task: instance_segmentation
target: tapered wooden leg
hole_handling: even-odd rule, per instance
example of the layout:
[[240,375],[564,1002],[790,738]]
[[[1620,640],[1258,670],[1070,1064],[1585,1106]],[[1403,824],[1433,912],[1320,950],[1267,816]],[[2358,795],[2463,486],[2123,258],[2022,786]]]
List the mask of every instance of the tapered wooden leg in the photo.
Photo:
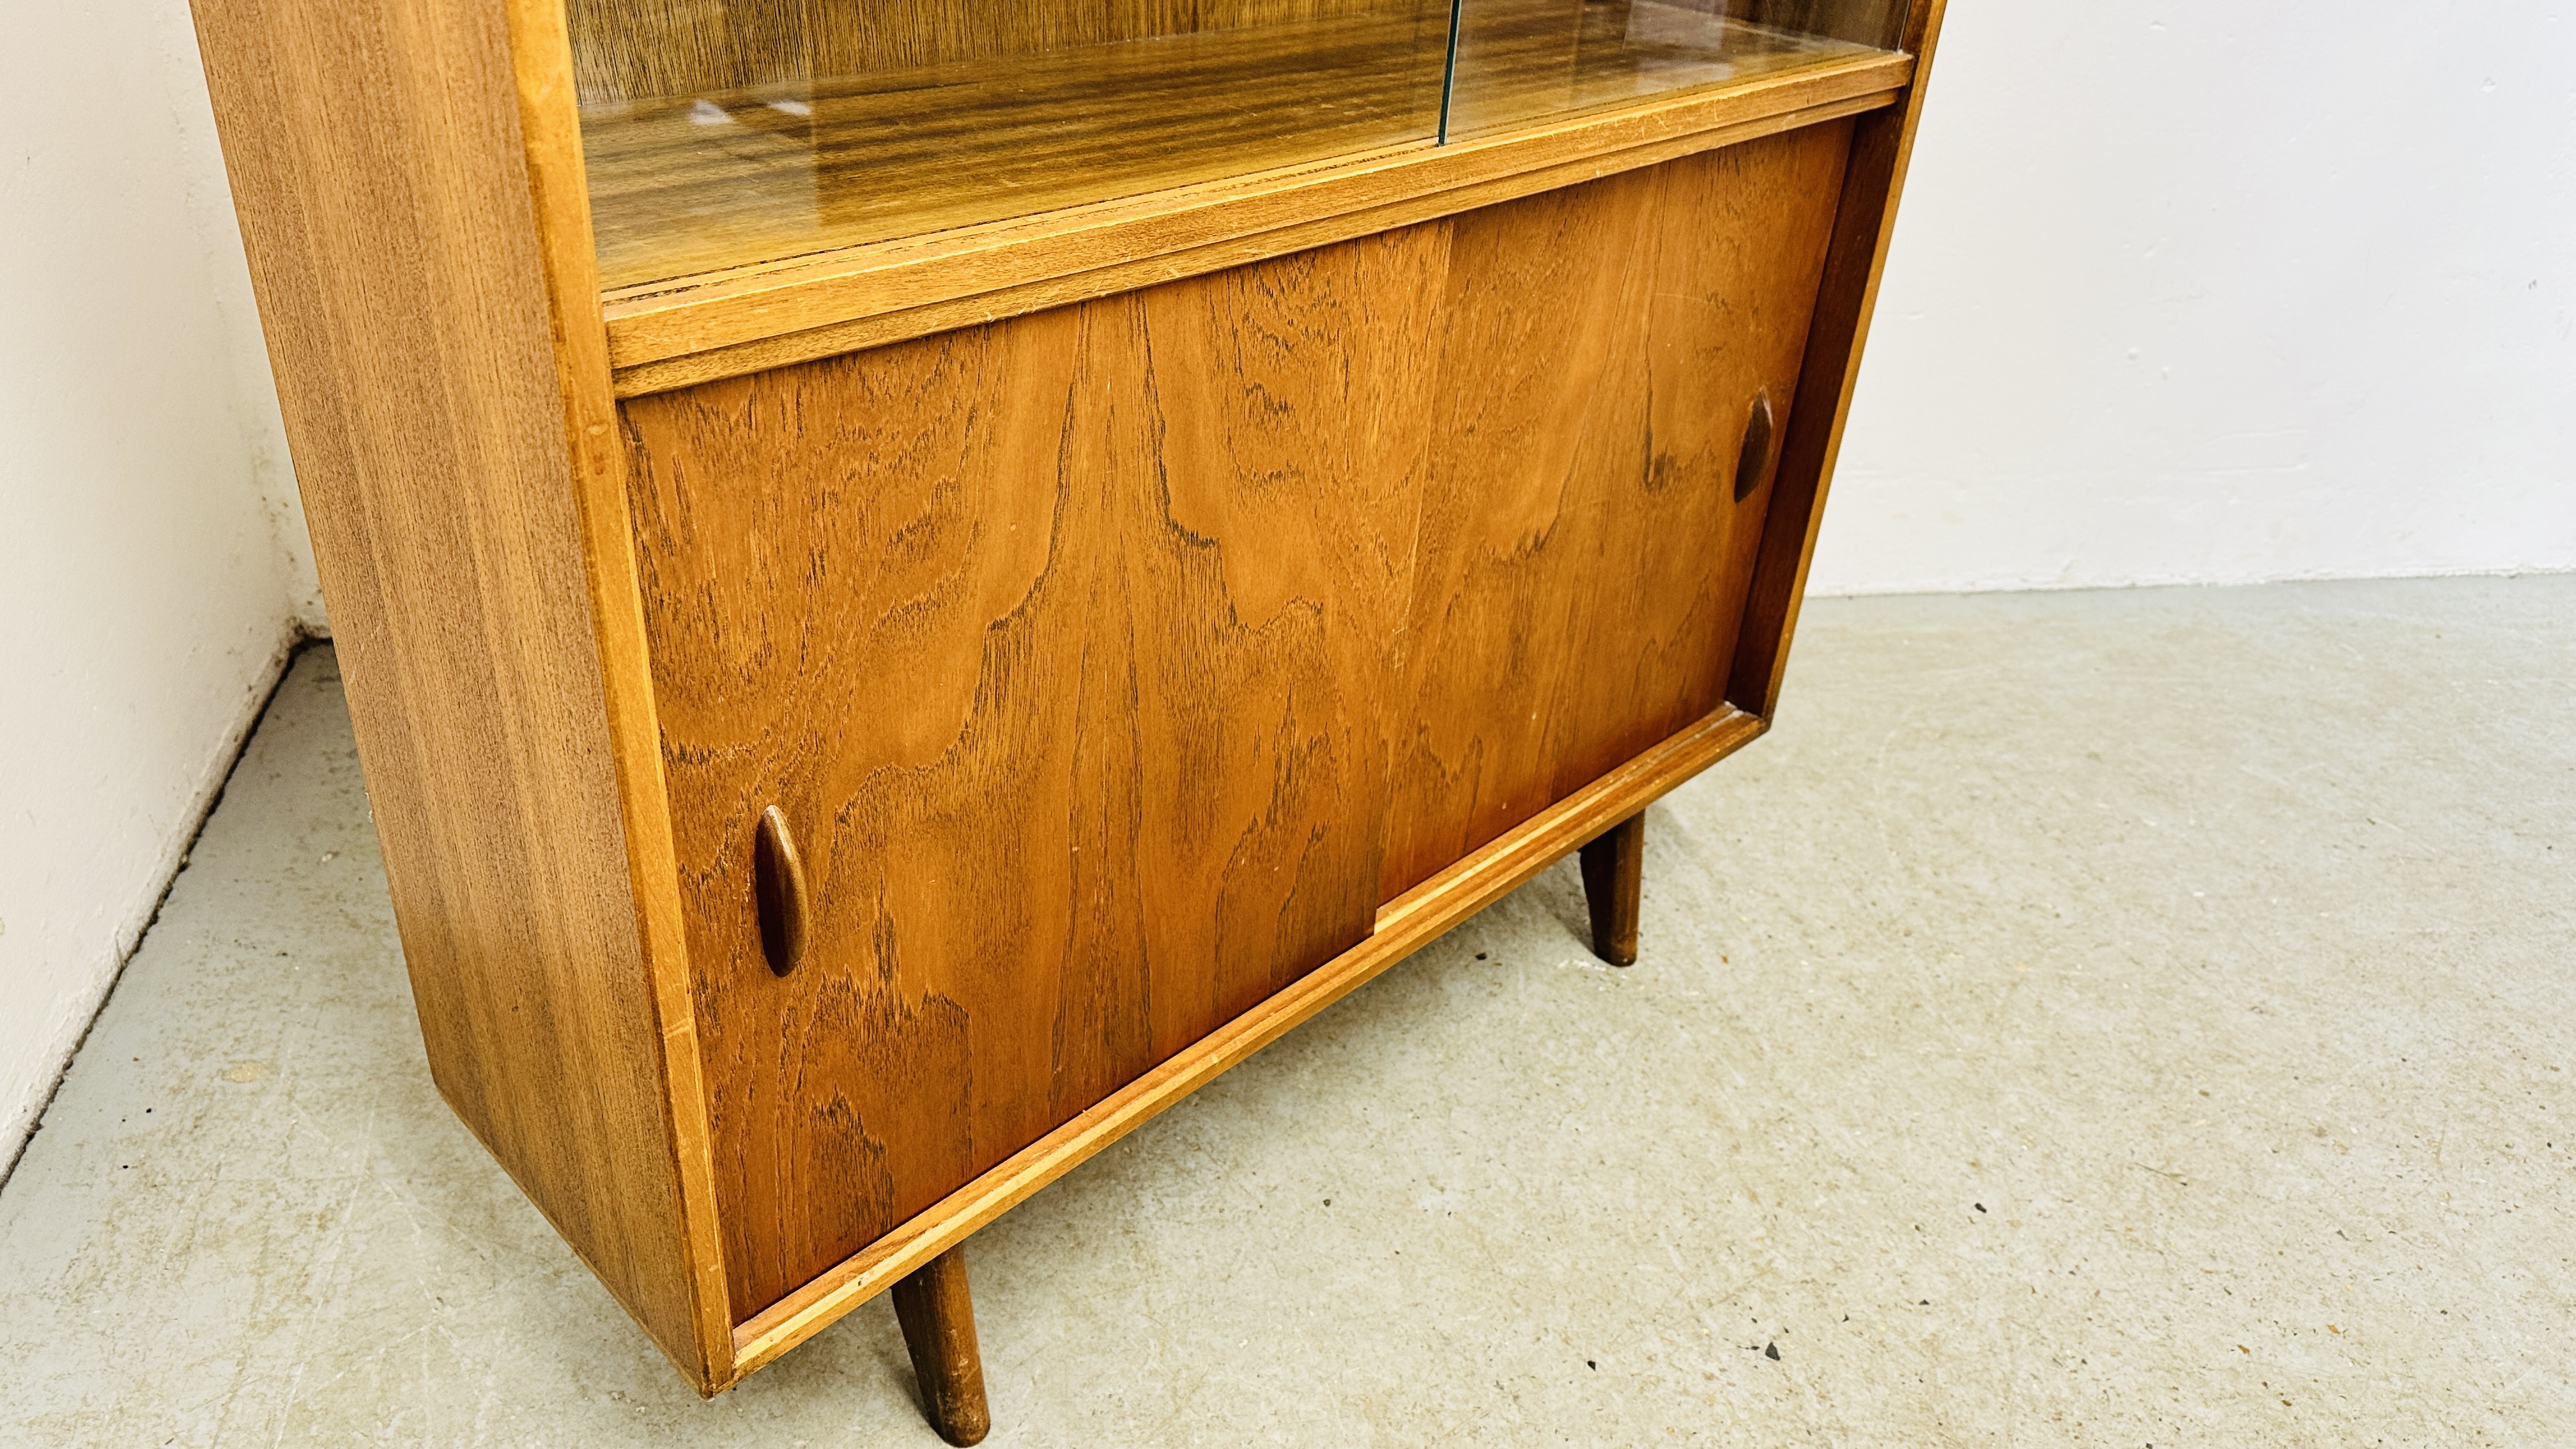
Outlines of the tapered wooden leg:
[[990,1424],[962,1246],[948,1251],[893,1286],[892,1297],[930,1422],[947,1443],[962,1446],[978,1444],[987,1434]]
[[1640,812],[1581,848],[1580,863],[1589,909],[1596,955],[1611,965],[1628,966],[1637,960],[1643,856],[1643,816]]

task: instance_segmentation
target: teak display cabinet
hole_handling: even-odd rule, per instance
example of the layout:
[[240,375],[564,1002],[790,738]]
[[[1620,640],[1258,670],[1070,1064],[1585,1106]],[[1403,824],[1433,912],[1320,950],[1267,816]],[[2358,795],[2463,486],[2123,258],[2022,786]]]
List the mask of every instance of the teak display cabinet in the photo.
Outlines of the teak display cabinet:
[[1008,8],[932,0],[197,0],[197,21],[433,1073],[450,1104],[696,1387],[713,1394],[890,1287],[936,1424],[963,1443],[985,1423],[960,1243],[981,1224],[1554,861],[1579,851],[1602,955],[1634,960],[1644,806],[1761,732],[1772,713],[1939,23],[1940,0],[1111,0]]

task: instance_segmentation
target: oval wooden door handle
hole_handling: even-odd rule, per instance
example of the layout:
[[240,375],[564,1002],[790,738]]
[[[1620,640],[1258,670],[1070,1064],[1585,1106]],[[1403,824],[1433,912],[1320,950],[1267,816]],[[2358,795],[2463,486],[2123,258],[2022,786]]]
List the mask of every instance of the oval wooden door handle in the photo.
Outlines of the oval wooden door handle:
[[769,968],[782,978],[797,967],[805,950],[808,932],[809,904],[803,867],[783,812],[775,805],[765,808],[757,826],[753,852],[753,893],[762,951]]
[[1754,491],[1769,468],[1776,431],[1773,409],[1765,389],[1757,393],[1752,403],[1743,438],[1733,484],[1733,493],[1736,502],[1742,502]]

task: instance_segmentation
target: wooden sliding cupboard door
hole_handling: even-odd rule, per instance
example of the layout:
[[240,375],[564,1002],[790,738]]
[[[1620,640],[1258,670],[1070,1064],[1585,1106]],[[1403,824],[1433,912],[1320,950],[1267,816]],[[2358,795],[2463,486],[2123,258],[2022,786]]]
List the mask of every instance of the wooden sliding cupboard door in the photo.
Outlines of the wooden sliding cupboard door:
[[[1388,753],[1430,402],[1428,333],[1444,235],[1419,228],[1130,295],[627,403],[634,513],[709,1093],[732,1305],[745,1319],[1370,933],[1379,897]],[[775,807],[800,850],[813,909],[802,963],[781,977],[764,958],[749,872],[760,815]]]
[[1833,121],[1457,217],[1441,334],[1443,388],[1409,600],[1404,713],[1398,724],[1383,892],[1393,898],[1721,707],[1765,517],[1779,428],[1791,417],[1812,306],[1835,216],[1851,127]]

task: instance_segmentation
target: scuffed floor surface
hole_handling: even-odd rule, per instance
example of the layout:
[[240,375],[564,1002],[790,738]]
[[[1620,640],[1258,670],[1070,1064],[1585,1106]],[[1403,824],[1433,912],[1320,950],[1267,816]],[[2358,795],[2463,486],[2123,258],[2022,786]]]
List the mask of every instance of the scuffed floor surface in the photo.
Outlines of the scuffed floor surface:
[[[1576,876],[1561,866],[972,1240],[997,1444],[2576,1445],[2576,578],[1821,603],[1810,610],[1780,730],[1650,813],[1642,962],[1617,972],[1586,954]],[[931,1445],[888,1305],[874,1302],[724,1398],[701,1404],[441,1106],[426,1076],[331,654],[304,655],[0,1202],[0,1442],[34,1444]]]

